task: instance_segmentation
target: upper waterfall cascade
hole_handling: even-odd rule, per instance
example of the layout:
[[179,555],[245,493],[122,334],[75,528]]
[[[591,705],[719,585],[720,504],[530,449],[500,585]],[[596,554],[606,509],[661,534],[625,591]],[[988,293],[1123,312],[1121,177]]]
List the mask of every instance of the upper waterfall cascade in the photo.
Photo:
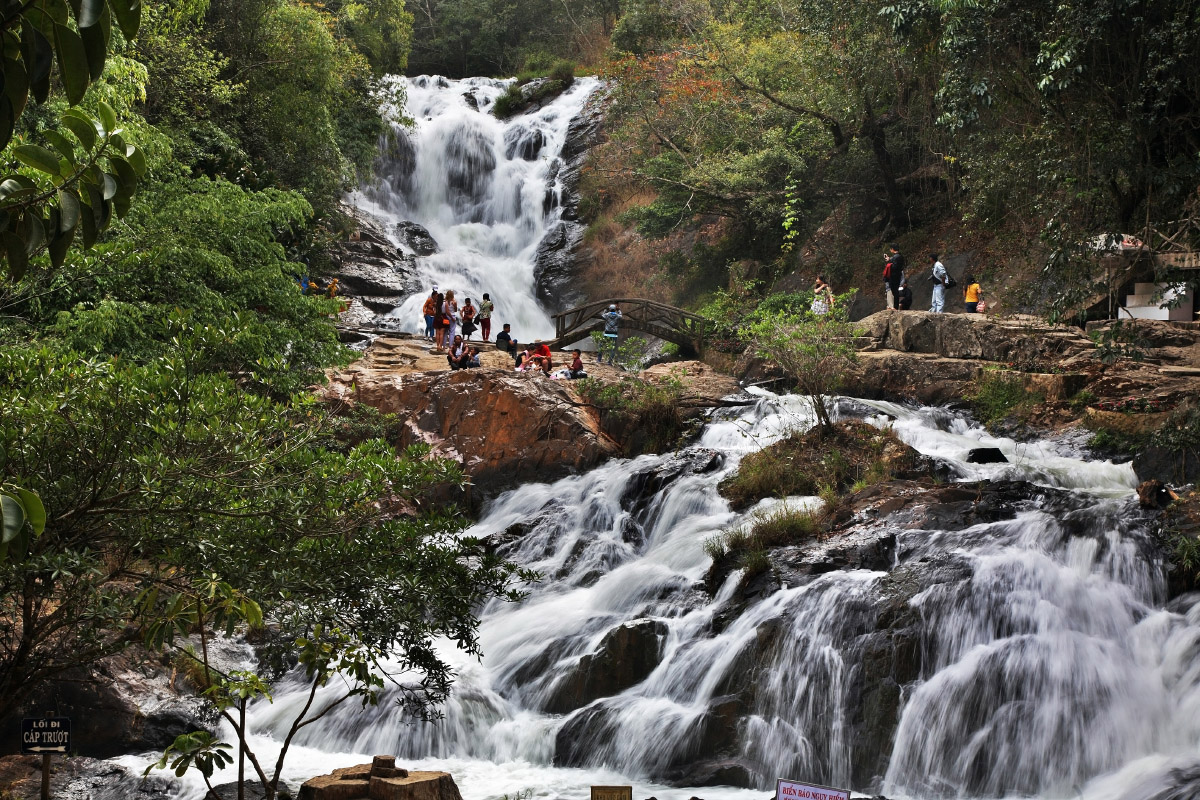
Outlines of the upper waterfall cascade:
[[[759,800],[777,776],[851,786],[861,746],[862,674],[876,650],[883,614],[909,613],[920,631],[920,674],[898,690],[893,732],[884,739],[876,785],[853,788],[883,792],[890,798],[1015,797],[1153,800],[1184,797],[1200,776],[1200,608],[1193,596],[1166,603],[1164,568],[1131,493],[1137,479],[1130,466],[1082,460],[1068,445],[998,439],[951,411],[874,402],[856,404],[869,423],[890,427],[918,451],[945,460],[964,482],[1026,480],[1035,486],[1016,517],[952,530],[897,528],[894,563],[887,571],[837,570],[785,584],[729,613],[739,573],[711,595],[699,588],[709,564],[704,540],[744,520],[715,491],[743,455],[779,439],[791,425],[810,423],[803,399],[759,392],[754,407],[718,412],[694,447],[724,455],[722,466],[704,471],[671,470],[681,454],[624,459],[552,484],[528,485],[493,500],[472,534],[508,534],[505,555],[545,576],[519,604],[494,603],[482,612],[482,661],[447,651],[460,676],[442,722],[414,723],[387,701],[374,708],[342,707],[298,737],[289,777],[297,780],[374,753],[395,753],[408,763],[453,771],[468,800],[490,799],[531,789],[535,797],[585,798],[588,784],[634,782],[638,796]],[[635,685],[564,714],[546,711],[571,669],[622,626],[657,632],[657,664]],[[702,760],[714,741],[731,748],[758,788],[666,789],[663,780],[687,786],[685,766]],[[251,708],[257,746],[268,746],[307,695],[299,684]],[[967,464],[970,448],[999,446],[1011,464]],[[741,680],[739,721],[722,726],[721,710]],[[898,608],[893,592],[916,580]],[[817,498],[793,498],[778,501],[816,505]]]
[[453,80],[431,75],[404,79],[408,114],[414,121],[412,128],[395,127],[382,143],[376,181],[351,195],[352,203],[393,225],[406,220],[424,226],[437,244],[437,253],[414,256],[423,289],[392,312],[402,330],[420,333],[423,327],[420,309],[431,286],[454,290],[459,304],[468,296],[477,304],[485,291],[495,303],[494,328],[510,322],[519,341],[551,337],[555,328],[536,298],[535,254],[542,239],[563,214],[562,152],[570,126],[600,82],[593,77],[580,78],[565,92],[538,110],[501,121],[489,111],[512,81],[480,78]]

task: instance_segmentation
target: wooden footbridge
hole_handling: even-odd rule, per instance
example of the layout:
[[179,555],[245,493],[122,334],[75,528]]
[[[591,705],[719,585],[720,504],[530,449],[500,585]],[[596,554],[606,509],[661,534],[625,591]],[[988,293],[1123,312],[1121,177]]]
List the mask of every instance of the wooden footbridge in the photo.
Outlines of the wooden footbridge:
[[548,344],[553,349],[561,349],[587,338],[595,331],[604,331],[604,322],[600,315],[615,303],[622,313],[621,330],[633,329],[676,344],[695,353],[702,351],[706,337],[712,333],[713,325],[710,320],[679,308],[639,298],[614,298],[594,301],[553,315],[556,327],[556,339]]

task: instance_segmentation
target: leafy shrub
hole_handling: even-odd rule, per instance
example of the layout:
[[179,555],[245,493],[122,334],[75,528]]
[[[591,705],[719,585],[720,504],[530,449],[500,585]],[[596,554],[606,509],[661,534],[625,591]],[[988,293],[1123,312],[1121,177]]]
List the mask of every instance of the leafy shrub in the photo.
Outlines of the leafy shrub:
[[521,87],[517,82],[509,86],[503,94],[498,97],[493,106],[492,112],[498,119],[505,119],[519,112],[525,102]]
[[568,87],[574,82],[575,76],[575,66],[574,62],[567,60],[558,60],[553,63],[547,75],[554,81],[560,82],[564,88]]
[[1090,333],[1090,337],[1096,345],[1095,357],[1105,364],[1111,364],[1122,358],[1128,358],[1140,361],[1145,357],[1145,343],[1134,325],[1123,320],[1118,320],[1110,326]]
[[992,370],[985,370],[976,381],[974,387],[966,395],[980,421],[987,425],[992,425],[1010,416],[1026,416],[1032,407],[1045,401],[1040,393],[1027,392],[1020,377],[1015,374]]
[[679,378],[651,381],[631,379],[608,383],[591,377],[572,382],[580,395],[599,409],[602,414],[614,414],[632,419],[639,430],[645,434],[651,449],[658,451],[668,449],[678,441],[685,428],[679,405],[684,386]]

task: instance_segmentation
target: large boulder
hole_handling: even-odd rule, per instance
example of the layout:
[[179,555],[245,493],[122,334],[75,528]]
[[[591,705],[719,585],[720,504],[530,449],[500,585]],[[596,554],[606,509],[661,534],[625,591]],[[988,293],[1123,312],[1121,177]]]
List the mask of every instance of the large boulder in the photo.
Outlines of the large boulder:
[[375,756],[371,764],[335,769],[332,774],[314,777],[303,784],[298,795],[299,800],[462,800],[461,795],[451,775],[445,772],[411,771],[396,767],[394,756]]
[[587,705],[597,699],[618,694],[642,682],[658,665],[667,631],[666,625],[659,620],[644,619],[620,625],[606,635],[595,652],[585,655],[562,675],[556,683],[544,707],[546,712],[564,714]]
[[366,404],[406,418],[399,446],[427,442],[440,454],[458,460],[476,487],[488,493],[531,481],[543,481],[590,468],[620,452],[620,446],[601,431],[598,421],[575,396],[567,383],[498,368],[396,374],[357,365],[331,374],[331,384],[323,391],[327,400]]
[[413,250],[419,256],[427,256],[435,254],[440,250],[437,242],[426,228],[415,222],[405,220],[396,224],[394,228],[396,234],[401,243]]
[[337,278],[344,294],[353,297],[370,297],[373,308],[389,310],[419,288],[413,256],[404,253],[394,244],[379,221],[359,210],[343,207],[343,211],[352,221],[354,230],[343,240],[330,245],[328,252],[331,267],[328,274],[320,276],[326,280]]

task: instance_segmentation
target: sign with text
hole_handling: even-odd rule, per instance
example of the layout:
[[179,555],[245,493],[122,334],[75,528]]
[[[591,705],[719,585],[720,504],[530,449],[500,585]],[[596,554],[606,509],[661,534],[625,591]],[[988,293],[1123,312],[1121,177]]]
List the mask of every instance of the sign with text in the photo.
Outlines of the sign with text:
[[590,800],[632,800],[632,786],[591,786]]
[[778,779],[777,783],[776,800],[850,800],[850,791],[794,781]]
[[71,720],[65,717],[45,717],[43,718],[26,718],[22,720],[22,754],[33,754],[68,753],[70,746]]

